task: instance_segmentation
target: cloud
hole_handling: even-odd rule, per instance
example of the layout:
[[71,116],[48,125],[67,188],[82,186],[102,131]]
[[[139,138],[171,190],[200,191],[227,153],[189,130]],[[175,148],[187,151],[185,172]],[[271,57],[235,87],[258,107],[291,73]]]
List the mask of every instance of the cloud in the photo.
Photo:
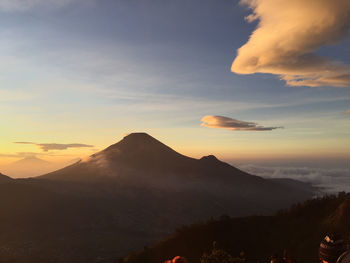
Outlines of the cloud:
[[201,126],[211,128],[219,128],[233,130],[255,131],[268,131],[280,128],[284,128],[282,127],[268,127],[260,126],[256,123],[252,122],[247,122],[234,119],[222,116],[213,116],[209,115],[204,117],[200,120],[202,121]]
[[289,166],[266,166],[251,164],[242,164],[237,167],[249,173],[257,175],[268,179],[279,178],[287,178],[297,180],[308,183],[311,183],[313,186],[321,188],[323,192],[330,193],[336,193],[342,191],[350,192],[350,169],[344,168],[324,168]]
[[47,143],[43,143],[25,142],[15,142],[13,143],[20,144],[26,144],[35,145],[39,147],[44,151],[46,152],[52,150],[65,150],[69,148],[80,148],[95,147],[92,145],[82,144],[78,143],[68,144]]
[[346,65],[339,61],[317,55],[315,51],[322,46],[336,44],[346,37],[350,27],[350,0],[334,0],[330,1],[322,0],[241,0],[241,3],[246,5],[254,12],[245,18],[249,23],[257,19],[259,24],[246,43],[239,49],[231,68],[232,72],[240,74],[269,73],[278,75],[290,86],[329,86],[342,87],[350,85],[350,66]]
[[0,10],[3,11],[22,11],[30,9],[38,6],[49,7],[59,7],[67,4],[73,1],[74,0],[0,0]]
[[28,101],[33,99],[37,97],[37,96],[32,93],[26,92],[13,91],[1,89],[0,92],[0,102],[4,102],[23,101]]
[[36,157],[34,156],[39,155],[39,153],[27,152],[17,152],[19,153],[9,154],[4,154],[0,153],[0,157],[17,158]]
[[350,109],[346,111],[346,114],[349,114],[350,116]]
[[56,156],[54,157],[61,156],[67,156],[67,154],[61,154],[45,152],[46,153],[40,152],[19,152],[15,153],[0,153],[0,157],[13,158],[20,158],[35,157],[40,156],[38,157],[44,156],[42,157],[52,156]]

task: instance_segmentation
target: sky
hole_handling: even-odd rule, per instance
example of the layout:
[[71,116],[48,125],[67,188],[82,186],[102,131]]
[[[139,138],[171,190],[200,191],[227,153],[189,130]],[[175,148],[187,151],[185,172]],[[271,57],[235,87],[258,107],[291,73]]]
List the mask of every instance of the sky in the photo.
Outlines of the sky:
[[124,135],[133,132],[146,132],[183,154],[198,158],[210,154],[231,162],[256,161],[298,160],[316,163],[349,163],[350,149],[350,3],[346,0],[325,1],[283,0],[26,0],[0,0],[0,158],[0,167],[29,156],[36,156],[47,161],[61,163],[88,156],[122,139]]

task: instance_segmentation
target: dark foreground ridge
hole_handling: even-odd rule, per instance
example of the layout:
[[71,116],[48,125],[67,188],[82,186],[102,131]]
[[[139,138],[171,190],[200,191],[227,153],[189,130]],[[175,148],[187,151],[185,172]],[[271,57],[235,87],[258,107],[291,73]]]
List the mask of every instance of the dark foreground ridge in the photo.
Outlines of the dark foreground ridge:
[[[350,242],[350,194],[343,193],[336,196],[329,196],[324,198],[311,200],[292,206],[290,210],[281,211],[273,216],[253,216],[242,218],[234,218],[223,216],[217,220],[210,220],[206,223],[196,224],[179,228],[174,234],[152,246],[141,251],[115,261],[115,263],[159,263],[179,255],[186,257],[192,263],[199,263],[201,258],[204,253],[210,254],[214,241],[219,249],[225,251],[238,259],[242,251],[247,262],[269,262],[270,257],[276,253],[281,255],[287,252],[289,258],[296,262],[318,263],[318,245],[325,235],[331,232],[341,233]],[[238,260],[235,262],[244,262]]]
[[244,172],[211,156],[195,159],[182,155],[149,135],[144,133],[132,133],[119,142],[93,155],[87,160],[78,162],[55,172],[32,179],[10,180],[0,185],[0,219],[2,230],[0,237],[0,263],[6,259],[25,260],[22,262],[62,262],[66,263],[95,262],[110,262],[116,258],[130,253],[165,237],[181,225],[206,220],[212,217],[216,218],[224,214],[231,216],[245,216],[253,214],[269,215],[281,208],[285,208],[296,202],[302,201],[312,197],[314,189],[308,185],[288,180],[267,180]]

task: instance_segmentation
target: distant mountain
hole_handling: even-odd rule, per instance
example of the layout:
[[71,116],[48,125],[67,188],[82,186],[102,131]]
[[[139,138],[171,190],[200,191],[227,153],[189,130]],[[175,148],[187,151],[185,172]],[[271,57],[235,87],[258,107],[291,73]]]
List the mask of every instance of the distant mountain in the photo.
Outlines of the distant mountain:
[[[127,254],[164,237],[181,225],[200,221],[226,214],[232,216],[243,216],[253,214],[271,214],[278,209],[287,207],[291,204],[312,197],[314,189],[309,185],[290,180],[267,180],[244,172],[210,155],[197,159],[184,156],[145,133],[132,133],[119,142],[91,156],[88,160],[82,161],[45,175],[30,179],[14,180],[13,187],[22,189],[23,203],[15,205],[19,211],[26,211],[27,216],[19,216],[25,220],[16,221],[16,231],[8,231],[2,236],[12,240],[10,247],[25,257],[28,253],[32,255],[37,251],[49,250],[51,255],[55,255],[55,262],[110,262],[113,258]],[[5,200],[0,206],[3,218],[1,222],[11,223],[11,213],[7,212],[12,206],[6,207]],[[11,195],[11,191],[4,191],[3,200],[17,199],[16,194]],[[39,229],[32,230],[37,217],[50,219],[42,221]],[[39,239],[32,238],[34,231],[38,231]],[[30,239],[25,240],[14,233],[20,233]],[[32,242],[30,248],[21,250],[28,242]],[[64,230],[59,226],[64,215]],[[3,229],[14,229],[9,225],[3,224]],[[59,201],[45,201],[48,200],[63,200],[61,206]],[[50,249],[46,248],[50,244],[55,244]],[[0,244],[7,241],[0,239]]]
[[46,161],[36,157],[37,156],[29,156],[27,157],[26,157],[13,163],[13,165],[20,165],[24,166],[35,165],[46,165],[50,164],[50,163]]
[[295,205],[289,210],[281,211],[273,216],[253,216],[241,218],[232,218],[224,216],[217,220],[210,220],[206,223],[196,224],[179,228],[175,233],[154,245],[116,261],[120,263],[159,263],[179,255],[186,257],[193,263],[199,263],[204,252],[209,253],[215,241],[218,248],[226,251],[237,258],[243,250],[248,262],[268,262],[270,257],[278,252],[281,256],[284,250],[288,251],[289,256],[296,262],[306,262],[315,263],[319,262],[318,255],[318,247],[325,235],[331,232],[335,232],[342,235],[350,241],[350,194],[341,194],[337,196],[328,196],[323,198],[310,200],[302,204]]
[[72,164],[73,162],[59,164],[55,163],[52,163],[41,159],[35,156],[29,156],[24,158],[2,167],[1,168],[3,171],[15,178],[24,178],[38,176],[56,170],[65,166],[68,164]]

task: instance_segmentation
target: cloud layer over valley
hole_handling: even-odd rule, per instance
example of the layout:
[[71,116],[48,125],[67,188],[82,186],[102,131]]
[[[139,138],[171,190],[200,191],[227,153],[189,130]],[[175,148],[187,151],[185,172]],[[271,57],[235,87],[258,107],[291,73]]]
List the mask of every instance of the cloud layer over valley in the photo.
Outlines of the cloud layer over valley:
[[298,180],[304,182],[311,183],[313,186],[321,188],[321,191],[324,191],[328,193],[337,193],[341,191],[345,191],[350,192],[350,169],[346,168],[324,168],[304,167],[282,166],[269,166],[250,164],[242,164],[237,166],[246,172],[267,178],[286,178]]

